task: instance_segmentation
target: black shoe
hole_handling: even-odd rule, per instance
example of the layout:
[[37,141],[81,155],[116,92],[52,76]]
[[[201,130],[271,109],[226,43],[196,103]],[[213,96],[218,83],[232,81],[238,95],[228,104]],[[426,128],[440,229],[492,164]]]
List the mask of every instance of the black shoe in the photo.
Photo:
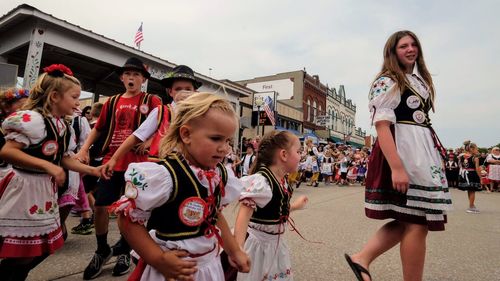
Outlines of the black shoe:
[[88,235],[92,233],[93,224],[81,223],[80,224],[72,228],[71,231],[72,234],[84,235]]
[[130,254],[123,254],[118,256],[117,261],[112,271],[112,275],[115,276],[120,276],[125,274],[129,272],[131,263],[130,262]]
[[129,254],[130,250],[128,247],[124,247],[123,243],[122,242],[123,237],[120,237],[120,238],[111,248],[113,255],[113,256],[117,256],[125,254]]
[[102,254],[96,252],[93,257],[89,264],[86,268],[83,275],[83,279],[86,280],[90,280],[95,278],[101,274],[103,265],[112,257],[112,253],[110,250],[107,256],[100,255]]

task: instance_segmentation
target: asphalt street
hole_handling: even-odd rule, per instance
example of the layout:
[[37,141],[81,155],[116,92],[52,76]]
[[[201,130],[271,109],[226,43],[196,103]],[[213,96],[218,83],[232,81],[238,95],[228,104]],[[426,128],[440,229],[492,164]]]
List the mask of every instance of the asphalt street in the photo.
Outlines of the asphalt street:
[[[292,217],[298,230],[306,240],[289,230],[285,236],[291,251],[295,280],[329,280],[351,281],[356,279],[343,258],[344,253],[352,253],[358,250],[377,229],[386,222],[367,219],[364,214],[363,204],[364,188],[358,185],[340,187],[334,185],[315,188],[303,185],[293,195],[307,195],[310,201],[306,209],[292,213]],[[455,209],[449,213],[446,232],[429,232],[424,279],[428,281],[465,281],[500,280],[500,193],[478,193],[476,197],[477,207],[481,210],[481,214],[469,214],[465,212],[467,205],[466,193],[453,188],[452,195]],[[82,273],[91,258],[96,246],[95,235],[70,235],[65,246],[32,271],[28,279],[32,281],[51,280],[82,280]],[[397,246],[375,260],[370,269],[374,280],[402,280],[402,274],[398,248]],[[114,262],[113,258],[105,267],[103,273],[96,280],[126,280],[128,276],[112,277],[111,272]],[[233,204],[224,210],[228,222],[234,223],[237,210]],[[112,220],[109,236],[111,245],[119,238],[116,222]],[[71,217],[67,220],[69,228],[78,224],[78,218]]]

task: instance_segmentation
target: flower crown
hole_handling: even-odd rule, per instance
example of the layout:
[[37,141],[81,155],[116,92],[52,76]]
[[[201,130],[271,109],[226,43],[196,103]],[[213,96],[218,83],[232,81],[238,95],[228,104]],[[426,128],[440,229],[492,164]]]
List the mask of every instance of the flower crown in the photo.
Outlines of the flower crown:
[[15,99],[17,100],[23,98],[28,98],[29,96],[29,90],[25,89],[9,89],[4,94],[7,101],[11,101]]
[[43,71],[49,75],[55,77],[64,77],[64,74],[71,76],[73,76],[73,73],[70,68],[62,64],[53,64],[49,66],[44,68],[43,67]]

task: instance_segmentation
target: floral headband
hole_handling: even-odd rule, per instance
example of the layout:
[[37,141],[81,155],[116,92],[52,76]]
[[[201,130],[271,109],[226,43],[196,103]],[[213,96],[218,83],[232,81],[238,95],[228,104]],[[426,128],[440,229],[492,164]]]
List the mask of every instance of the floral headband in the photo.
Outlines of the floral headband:
[[18,100],[22,98],[28,98],[29,96],[29,90],[25,89],[9,89],[4,94],[7,101],[13,101],[14,99]]
[[73,76],[73,73],[70,68],[62,64],[53,64],[49,66],[44,68],[43,67],[43,71],[49,75],[55,77],[64,77],[64,74],[71,76]]

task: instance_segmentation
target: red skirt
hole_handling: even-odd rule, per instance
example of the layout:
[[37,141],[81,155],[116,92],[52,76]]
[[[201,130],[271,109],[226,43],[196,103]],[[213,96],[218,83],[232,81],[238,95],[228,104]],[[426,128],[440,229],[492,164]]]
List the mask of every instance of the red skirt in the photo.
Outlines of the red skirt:
[[407,205],[407,199],[406,194],[401,193],[393,188],[391,170],[389,165],[383,154],[378,141],[376,141],[369,159],[366,179],[365,200],[365,213],[367,217],[380,220],[387,219],[393,219],[404,222],[423,225],[427,225],[429,230],[434,231],[439,231],[444,230],[444,225],[448,219],[443,211],[415,207]]
[[59,228],[45,235],[30,237],[0,237],[0,258],[21,258],[41,256],[47,254],[53,254],[57,250],[63,246],[64,242],[63,236],[61,228]]

